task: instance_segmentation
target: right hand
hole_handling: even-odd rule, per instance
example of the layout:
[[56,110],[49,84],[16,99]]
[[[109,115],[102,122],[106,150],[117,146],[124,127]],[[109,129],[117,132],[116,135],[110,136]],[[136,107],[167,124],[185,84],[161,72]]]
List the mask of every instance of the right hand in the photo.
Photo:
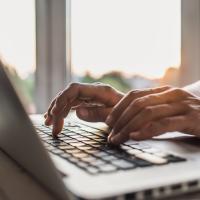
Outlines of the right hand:
[[54,99],[51,103],[47,111],[44,116],[45,118],[45,125],[50,126],[48,125],[53,125],[53,129],[52,134],[56,137],[62,130],[64,122],[64,119],[68,114],[71,109],[75,109],[78,117],[83,120],[91,122],[104,122],[114,106],[117,104],[124,95],[124,94],[118,91],[110,86],[106,84],[99,83],[89,84],[75,83],[71,83],[67,88],[59,93]]

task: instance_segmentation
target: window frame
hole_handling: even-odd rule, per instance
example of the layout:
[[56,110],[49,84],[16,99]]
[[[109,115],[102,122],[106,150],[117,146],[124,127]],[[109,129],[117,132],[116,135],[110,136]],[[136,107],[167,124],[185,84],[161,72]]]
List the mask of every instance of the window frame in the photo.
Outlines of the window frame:
[[180,77],[180,86],[184,86],[192,83],[196,81],[200,80],[200,1],[198,0],[182,0],[181,3],[181,56]]
[[[71,80],[71,0],[61,0],[57,1],[53,0],[36,0],[36,67],[36,105],[38,113],[42,113],[45,111],[53,97],[57,94],[58,91],[63,89]],[[179,85],[182,86],[193,82],[200,79],[200,6],[200,0],[181,0],[181,60]]]
[[71,22],[70,24],[71,18],[71,0],[61,0],[57,1],[53,0],[35,0],[36,16],[36,88],[35,92],[36,98],[36,107],[37,113],[42,113],[46,111],[48,106],[57,93],[61,90],[70,82],[71,78],[71,42],[70,44],[71,36]]

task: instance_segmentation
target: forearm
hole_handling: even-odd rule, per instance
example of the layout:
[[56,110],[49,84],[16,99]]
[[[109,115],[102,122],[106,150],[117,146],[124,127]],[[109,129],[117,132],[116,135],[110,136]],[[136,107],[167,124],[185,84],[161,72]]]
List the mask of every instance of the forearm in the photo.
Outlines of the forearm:
[[194,83],[184,87],[183,89],[199,97],[200,97],[200,81],[198,81]]

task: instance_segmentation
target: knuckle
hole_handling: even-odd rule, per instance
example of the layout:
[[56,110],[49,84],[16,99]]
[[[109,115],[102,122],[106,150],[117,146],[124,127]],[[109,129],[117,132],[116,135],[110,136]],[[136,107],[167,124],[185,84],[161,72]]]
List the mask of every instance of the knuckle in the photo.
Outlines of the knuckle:
[[110,85],[106,84],[103,85],[103,86],[106,92],[107,91],[112,91],[112,87]]
[[69,88],[77,88],[79,85],[79,83],[75,82],[73,82],[69,84]]
[[182,95],[180,96],[185,95],[186,92],[183,90],[179,88],[174,88],[173,90],[174,94],[178,96],[180,95]]
[[171,120],[167,118],[166,119],[160,120],[160,122],[161,126],[166,127],[170,126],[171,122]]
[[147,128],[146,128],[150,133],[155,132],[156,132],[158,128],[157,123],[153,122],[149,123],[149,124]]
[[129,91],[127,95],[127,96],[132,98],[136,96],[136,94],[140,91],[138,90],[131,90],[133,91]]
[[103,85],[103,83],[99,82],[95,82],[92,84],[97,85]]
[[166,85],[162,87],[166,90],[168,90],[173,88],[173,87],[169,85]]
[[61,101],[61,95],[57,97],[54,104],[55,105],[59,104]]
[[143,108],[143,101],[141,99],[137,99],[131,103],[131,107],[135,106],[136,107],[140,109]]
[[145,116],[152,116],[153,112],[153,109],[151,107],[147,107],[143,109],[145,110],[143,111]]

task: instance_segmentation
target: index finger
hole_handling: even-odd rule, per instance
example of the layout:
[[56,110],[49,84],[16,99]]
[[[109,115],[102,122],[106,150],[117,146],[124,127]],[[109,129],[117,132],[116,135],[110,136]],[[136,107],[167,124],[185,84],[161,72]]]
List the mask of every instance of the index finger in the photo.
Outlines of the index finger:
[[118,96],[116,91],[111,87],[107,85],[101,84],[90,84],[76,83],[72,83],[64,90],[56,100],[56,101],[51,111],[51,115],[56,115],[62,112],[63,109],[68,105],[72,105],[74,101],[79,99],[82,100],[96,100],[108,106],[112,106],[122,98],[122,94],[119,93]]
[[117,121],[126,108],[128,107],[130,103],[137,99],[145,96],[151,94],[159,93],[167,90],[171,88],[172,87],[166,86],[162,87],[143,90],[135,90],[128,93],[128,95],[124,96],[114,107],[112,111],[108,117],[107,116],[106,123],[111,127],[115,126],[114,125]]

